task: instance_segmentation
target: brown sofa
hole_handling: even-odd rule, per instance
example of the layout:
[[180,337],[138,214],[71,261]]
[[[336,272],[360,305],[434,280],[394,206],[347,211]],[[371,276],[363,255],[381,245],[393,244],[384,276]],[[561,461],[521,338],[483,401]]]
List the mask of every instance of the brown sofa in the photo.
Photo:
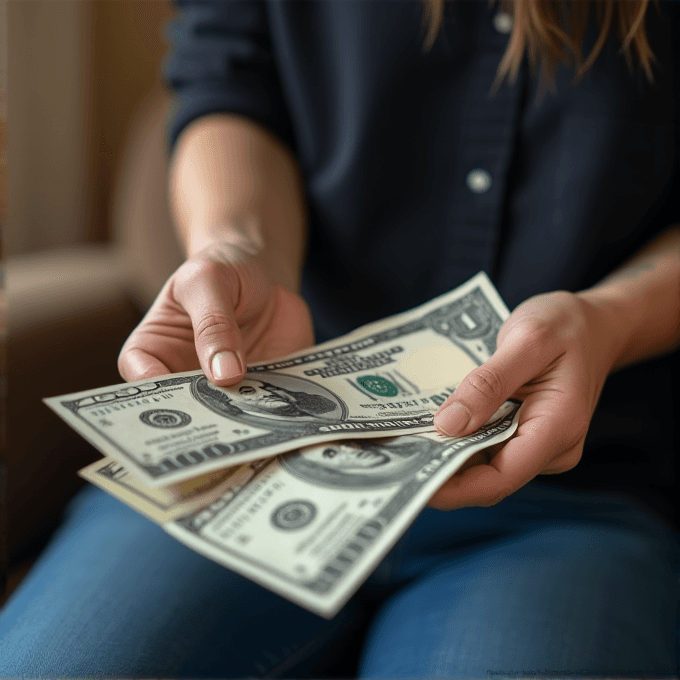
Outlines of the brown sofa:
[[68,500],[83,483],[76,473],[79,468],[100,457],[98,452],[61,421],[41,402],[43,398],[121,381],[116,366],[119,348],[167,277],[181,261],[182,253],[174,234],[166,197],[167,175],[164,129],[170,104],[167,94],[156,88],[141,108],[129,134],[123,161],[117,174],[114,205],[111,217],[113,237],[109,245],[86,245],[7,259],[6,264],[9,310],[8,322],[7,423],[7,543],[10,588],[15,585],[58,525],[61,513]]

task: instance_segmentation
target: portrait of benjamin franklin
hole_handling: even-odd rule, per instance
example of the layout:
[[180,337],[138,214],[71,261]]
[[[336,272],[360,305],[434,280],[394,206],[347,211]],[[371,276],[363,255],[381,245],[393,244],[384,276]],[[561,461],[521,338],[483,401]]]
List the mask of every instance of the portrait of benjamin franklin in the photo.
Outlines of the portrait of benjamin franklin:
[[443,443],[415,435],[409,435],[396,438],[340,441],[305,447],[295,452],[280,456],[281,465],[291,473],[313,483],[325,486],[345,488],[365,488],[383,486],[402,482],[411,476],[441,452]]
[[348,409],[339,397],[322,386],[297,376],[259,372],[246,374],[246,378],[237,385],[225,388],[215,386],[203,377],[194,384],[192,391],[197,399],[212,410],[248,425],[270,429],[274,426],[278,429],[298,431],[307,423],[313,424],[312,431],[320,424],[334,423],[345,418]]

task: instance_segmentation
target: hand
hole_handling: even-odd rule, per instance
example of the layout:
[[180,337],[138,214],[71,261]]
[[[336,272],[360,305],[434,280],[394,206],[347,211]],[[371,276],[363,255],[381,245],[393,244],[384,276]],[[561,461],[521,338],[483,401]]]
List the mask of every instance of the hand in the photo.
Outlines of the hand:
[[245,374],[246,361],[255,362],[288,354],[313,344],[313,333],[311,317],[307,306],[299,296],[284,288],[271,283],[255,257],[232,245],[219,243],[206,248],[182,264],[165,285],[142,321],[123,346],[118,363],[119,371],[125,380],[133,381],[176,372],[201,369],[213,383],[224,386],[238,383]]
[[492,457],[480,455],[459,474],[452,476],[431,498],[429,506],[444,510],[470,506],[488,507],[497,503],[540,474],[557,474],[571,469],[579,462],[589,424],[606,378],[614,366],[619,352],[614,313],[604,305],[586,297],[565,292],[557,292],[531,298],[518,307],[500,329],[495,354],[467,376],[435,414],[435,425],[439,431],[450,436],[462,436],[472,433],[484,424],[507,398],[514,397],[523,401],[518,430]]

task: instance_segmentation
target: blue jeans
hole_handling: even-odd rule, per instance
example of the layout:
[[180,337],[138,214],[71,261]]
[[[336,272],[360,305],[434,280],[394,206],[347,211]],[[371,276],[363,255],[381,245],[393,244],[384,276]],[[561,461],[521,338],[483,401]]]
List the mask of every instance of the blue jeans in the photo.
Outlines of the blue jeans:
[[678,600],[678,545],[673,531],[626,500],[531,484],[490,509],[474,508],[445,513],[426,509],[348,605],[331,622],[315,616],[180,545],[162,530],[97,489],[87,488],[72,501],[62,526],[0,615],[0,676],[226,677],[303,677],[432,678],[552,675],[575,676],[670,676],[676,673],[675,629]]

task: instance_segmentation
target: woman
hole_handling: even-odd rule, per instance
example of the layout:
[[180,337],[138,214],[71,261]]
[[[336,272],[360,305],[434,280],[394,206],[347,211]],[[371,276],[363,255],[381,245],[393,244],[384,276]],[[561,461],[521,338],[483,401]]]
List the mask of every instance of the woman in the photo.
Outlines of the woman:
[[[173,46],[164,72],[177,97],[170,128],[172,205],[188,255],[120,353],[119,368],[126,381],[200,367],[217,386],[236,384],[247,364],[294,351],[320,341],[425,301],[485,269],[514,313],[501,329],[494,357],[470,373],[434,417],[440,431],[457,436],[475,431],[511,395],[524,401],[518,433],[486,464],[473,465],[444,484],[411,529],[344,610],[328,623],[174,544],[148,523],[92,490],[78,498],[46,557],[3,616],[0,674],[240,676],[484,677],[491,675],[670,676],[676,671],[674,629],[678,597],[676,536],[661,516],[672,463],[672,353],[680,341],[680,278],[675,111],[680,19],[676,3],[600,2],[555,3],[544,0],[488,5],[482,2],[425,0],[421,2],[364,2],[177,2],[181,12],[168,33]],[[571,471],[560,480],[532,479]]]

